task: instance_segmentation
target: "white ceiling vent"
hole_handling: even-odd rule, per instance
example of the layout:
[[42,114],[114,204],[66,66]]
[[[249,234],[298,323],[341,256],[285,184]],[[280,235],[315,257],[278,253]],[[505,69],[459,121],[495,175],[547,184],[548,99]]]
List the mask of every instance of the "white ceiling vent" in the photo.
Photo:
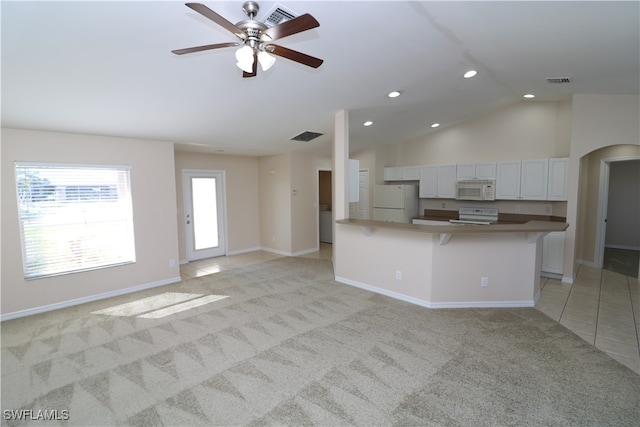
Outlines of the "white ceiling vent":
[[566,83],[570,83],[571,81],[569,77],[556,77],[554,78],[548,78],[546,79],[548,83],[557,84]]
[[324,134],[320,133],[308,131],[305,131],[291,138],[290,139],[290,140],[307,142],[312,140]]
[[276,4],[265,16],[262,20],[269,28],[292,19],[298,16],[298,15],[291,11],[278,4]]

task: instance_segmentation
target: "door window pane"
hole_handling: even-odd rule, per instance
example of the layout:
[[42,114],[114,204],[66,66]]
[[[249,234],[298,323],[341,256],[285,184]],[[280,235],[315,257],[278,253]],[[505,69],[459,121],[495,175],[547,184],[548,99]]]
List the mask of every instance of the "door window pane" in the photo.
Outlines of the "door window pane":
[[218,227],[218,221],[216,185],[216,178],[205,177],[201,178],[193,177],[192,182],[193,218],[194,236],[194,242],[195,250],[200,250],[219,246]]

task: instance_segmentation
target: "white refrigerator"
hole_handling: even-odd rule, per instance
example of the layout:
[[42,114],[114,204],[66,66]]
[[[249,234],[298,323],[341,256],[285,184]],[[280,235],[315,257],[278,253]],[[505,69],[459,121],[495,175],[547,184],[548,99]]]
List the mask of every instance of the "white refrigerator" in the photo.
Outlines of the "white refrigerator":
[[413,217],[417,216],[418,210],[418,189],[416,185],[376,185],[374,188],[373,201],[373,220],[406,223],[411,223]]

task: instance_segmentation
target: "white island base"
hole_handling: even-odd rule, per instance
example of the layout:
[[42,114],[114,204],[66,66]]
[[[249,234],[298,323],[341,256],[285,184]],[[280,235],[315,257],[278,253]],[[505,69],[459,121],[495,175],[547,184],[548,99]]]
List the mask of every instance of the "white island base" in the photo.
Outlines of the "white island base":
[[447,227],[401,224],[391,225],[372,221],[352,220],[337,220],[334,247],[335,277],[336,281],[365,289],[416,304],[431,308],[494,307],[533,307],[540,295],[540,273],[542,250],[542,237],[549,232],[567,229],[567,223],[541,222],[532,222],[517,226],[503,227],[499,225],[483,226],[468,225]]

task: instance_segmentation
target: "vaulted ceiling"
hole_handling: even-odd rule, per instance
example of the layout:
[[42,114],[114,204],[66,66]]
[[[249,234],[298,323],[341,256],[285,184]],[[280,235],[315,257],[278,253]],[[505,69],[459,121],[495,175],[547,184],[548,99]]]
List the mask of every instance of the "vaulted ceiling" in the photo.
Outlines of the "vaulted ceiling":
[[[278,44],[325,60],[317,70],[280,57],[272,68],[252,78],[242,78],[232,47],[178,56],[171,53],[173,49],[235,41],[234,35],[177,1],[105,2],[1,1],[2,38],[2,126],[173,141],[186,150],[252,155],[265,155],[299,150],[329,153],[335,112],[349,110],[351,148],[356,149],[372,144],[403,143],[434,131],[430,124],[438,122],[442,128],[522,100],[525,93],[536,94],[530,102],[563,100],[575,93],[610,94],[638,94],[640,82],[640,3],[636,1],[471,2],[343,1],[260,2],[259,21],[277,5],[298,15],[308,12],[319,21],[320,27],[278,40]],[[233,23],[246,19],[241,0],[203,3]],[[289,139],[305,130],[324,134],[310,142],[296,142]],[[548,83],[547,78],[569,77],[570,83]],[[477,70],[477,76],[466,80],[462,74],[471,69]],[[394,89],[402,94],[396,98],[386,97]]]

